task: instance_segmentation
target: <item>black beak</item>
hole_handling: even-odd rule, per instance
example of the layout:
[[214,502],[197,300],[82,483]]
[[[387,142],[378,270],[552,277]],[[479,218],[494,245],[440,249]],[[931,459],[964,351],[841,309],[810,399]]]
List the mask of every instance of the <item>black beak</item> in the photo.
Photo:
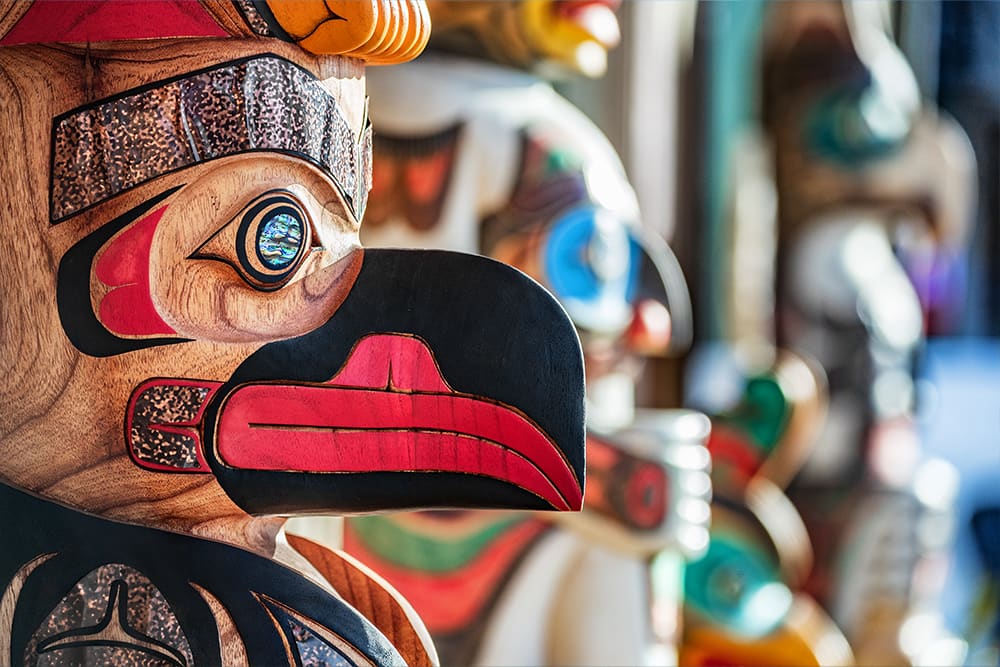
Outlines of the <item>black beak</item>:
[[304,512],[348,513],[398,509],[475,507],[576,510],[582,505],[584,471],[584,381],[582,356],[574,327],[560,305],[533,280],[505,265],[483,257],[442,251],[366,250],[360,275],[343,305],[327,323],[306,335],[266,345],[246,360],[217,392],[202,421],[207,460],[226,492],[243,508],[253,514]]

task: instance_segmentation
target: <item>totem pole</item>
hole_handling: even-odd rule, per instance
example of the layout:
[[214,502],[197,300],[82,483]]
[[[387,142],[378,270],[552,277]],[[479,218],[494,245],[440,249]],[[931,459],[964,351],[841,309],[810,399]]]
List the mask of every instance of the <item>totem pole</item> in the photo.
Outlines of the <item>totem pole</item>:
[[947,537],[920,529],[930,515],[948,511],[949,498],[937,496],[930,504],[913,490],[925,462],[914,423],[913,363],[924,336],[926,310],[897,254],[912,247],[939,248],[960,242],[968,219],[973,166],[969,144],[955,123],[922,106],[913,73],[887,33],[888,17],[879,14],[881,4],[861,2],[774,3],[764,54],[764,120],[773,145],[778,212],[778,343],[818,359],[829,378],[830,412],[811,455],[790,493],[811,532],[818,564],[806,586],[827,608],[848,637],[861,664],[909,664],[947,637],[933,629],[901,644],[901,630],[912,613],[930,608],[943,577],[929,575],[947,545]]
[[733,408],[712,418],[712,432],[707,445],[712,457],[712,527],[706,556],[688,565],[685,574],[685,618],[679,664],[689,667],[725,664],[795,667],[805,665],[851,665],[855,663],[846,639],[813,598],[800,590],[811,570],[813,555],[807,530],[784,490],[800,468],[825,417],[826,399],[823,371],[799,356],[782,350],[770,371],[748,378],[742,398]]
[[7,221],[18,229],[0,240],[2,254],[0,468],[0,665],[425,665],[438,659],[424,627],[407,602],[351,558],[282,532],[285,515],[445,507],[579,510],[584,492],[583,366],[577,334],[559,304],[523,274],[490,259],[438,251],[364,250],[357,239],[370,184],[371,131],[366,114],[364,64],[401,62],[420,53],[430,29],[425,6],[418,1],[318,2],[152,0],[133,2],[1,0],[0,5],[0,184]]
[[431,3],[433,50],[407,66],[380,70],[370,78],[371,114],[376,131],[374,184],[364,238],[367,245],[425,246],[479,252],[512,264],[540,282],[558,298],[581,333],[588,387],[588,463],[585,511],[569,523],[523,513],[430,513],[348,520],[344,547],[399,588],[425,619],[446,664],[559,664],[632,665],[675,662],[680,564],[707,544],[708,496],[707,418],[691,411],[636,411],[634,403],[635,373],[643,357],[684,349],[690,337],[690,317],[684,280],[666,243],[641,229],[637,201],[614,149],[591,122],[536,75],[539,70],[598,74],[619,31],[613,8],[601,3],[535,1]]

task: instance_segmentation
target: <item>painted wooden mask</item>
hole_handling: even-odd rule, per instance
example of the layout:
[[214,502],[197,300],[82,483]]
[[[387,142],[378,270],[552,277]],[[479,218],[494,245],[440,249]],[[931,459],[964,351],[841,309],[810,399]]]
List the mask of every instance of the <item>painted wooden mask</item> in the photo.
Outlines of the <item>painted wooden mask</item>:
[[[122,3],[0,3],[1,127],[6,151],[0,167],[5,213],[20,229],[0,242],[8,273],[3,282],[3,327],[0,443],[9,453],[0,475],[11,484],[107,517],[186,530],[223,515],[351,512],[427,506],[484,506],[580,509],[583,473],[583,369],[574,327],[554,300],[520,273],[488,259],[442,252],[364,251],[357,240],[370,182],[371,131],[367,120],[362,59],[387,62],[413,56],[426,38],[421,11],[357,17],[363,3],[320,4],[313,24],[296,23],[283,3],[204,3],[177,1],[141,3],[141,11]],[[54,27],[71,11],[79,12],[65,39]],[[361,34],[348,38],[330,28],[346,25]],[[117,7],[124,26],[108,24]],[[67,39],[94,43],[41,45]],[[285,41],[252,37],[268,31]],[[248,39],[215,39],[229,32]],[[181,34],[193,39],[154,39]]]

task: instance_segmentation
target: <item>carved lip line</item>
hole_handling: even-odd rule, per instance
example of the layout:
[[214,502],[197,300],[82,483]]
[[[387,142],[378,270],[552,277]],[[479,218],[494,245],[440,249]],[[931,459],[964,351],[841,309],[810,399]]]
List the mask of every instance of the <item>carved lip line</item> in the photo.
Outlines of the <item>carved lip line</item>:
[[[178,473],[208,473],[210,469],[204,457],[202,435],[204,411],[222,383],[182,378],[152,378],[141,383],[133,392],[128,404],[125,431],[128,454],[138,466],[154,471]],[[385,448],[387,442],[404,446],[407,435],[426,447],[431,436],[438,436],[446,443],[495,448],[491,455],[493,460],[498,458],[515,468],[512,477],[528,480],[526,488],[515,479],[501,478],[536,494],[560,510],[580,509],[582,498],[571,471],[565,493],[524,454],[496,439],[443,427],[404,428],[379,426],[369,427],[253,422],[249,421],[244,425],[248,431],[272,432],[268,439],[276,437],[275,431],[317,435],[320,442],[307,443],[308,448],[330,447],[330,442],[322,443],[322,434],[330,434],[330,440],[336,440],[338,436],[346,436],[350,447],[372,449]],[[131,437],[131,431],[136,419],[137,400],[148,390],[156,387],[204,389],[205,393],[191,418],[170,422],[151,419],[147,425],[150,430],[187,436],[193,439],[197,462],[194,466],[182,468],[152,461],[140,456]],[[529,419],[499,403],[454,392],[446,393],[409,392],[390,387],[384,390],[376,390],[325,384],[297,385],[349,392],[368,392],[411,397],[419,395],[446,398],[455,397],[484,404],[498,410],[506,410],[541,438],[545,438]],[[464,472],[494,476],[474,470],[461,470],[445,463],[439,468],[397,468],[398,472]],[[265,468],[292,472],[329,473],[364,472],[369,469],[304,469],[293,465],[286,468]],[[230,396],[241,388],[265,386],[277,389],[297,386],[278,383],[255,383],[239,386]],[[242,444],[226,443],[235,448],[237,460],[242,454]],[[437,446],[436,456],[443,456],[440,442]]]
[[523,488],[562,510],[580,509],[583,495],[573,473],[557,448],[532,421],[512,408],[490,400],[454,392],[415,392],[354,387],[323,383],[248,383],[235,388],[222,401],[216,426],[215,449],[219,461],[232,468],[317,473],[388,472],[459,472],[495,478]]
[[217,460],[232,468],[323,473],[376,472],[457,472],[490,477],[511,483],[542,498],[558,510],[581,509],[583,488],[561,450],[535,422],[514,407],[490,398],[458,392],[448,385],[427,342],[413,334],[377,333],[359,338],[336,375],[327,382],[264,381],[240,384],[220,400],[213,441]]
[[[216,396],[222,382],[174,378],[157,378],[144,381],[134,390],[127,409],[125,436],[131,458],[141,467],[162,472],[209,472],[203,438],[210,427],[215,458],[225,468],[317,474],[381,472],[451,472],[487,477],[509,483],[535,495],[559,510],[580,510],[583,499],[582,486],[563,452],[532,419],[514,407],[493,399],[454,391],[445,381],[427,343],[410,334],[372,334],[359,339],[339,371],[327,382],[299,382],[287,380],[252,381],[235,386],[224,396]],[[139,398],[148,388],[198,388],[205,392],[186,420],[167,421],[146,417],[146,427],[153,431],[191,437],[198,463],[185,469],[140,456],[131,437]],[[213,425],[204,422],[208,404],[217,400],[219,405]]]

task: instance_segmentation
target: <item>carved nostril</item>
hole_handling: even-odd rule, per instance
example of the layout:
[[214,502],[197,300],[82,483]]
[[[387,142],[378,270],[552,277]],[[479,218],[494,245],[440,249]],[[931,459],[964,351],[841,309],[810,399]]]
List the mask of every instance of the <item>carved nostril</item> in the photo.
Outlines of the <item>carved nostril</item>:
[[432,352],[424,341],[415,336],[395,334],[374,334],[362,338],[355,346],[341,369],[329,383],[338,386],[383,389],[407,392],[451,392],[450,388],[442,377]]

